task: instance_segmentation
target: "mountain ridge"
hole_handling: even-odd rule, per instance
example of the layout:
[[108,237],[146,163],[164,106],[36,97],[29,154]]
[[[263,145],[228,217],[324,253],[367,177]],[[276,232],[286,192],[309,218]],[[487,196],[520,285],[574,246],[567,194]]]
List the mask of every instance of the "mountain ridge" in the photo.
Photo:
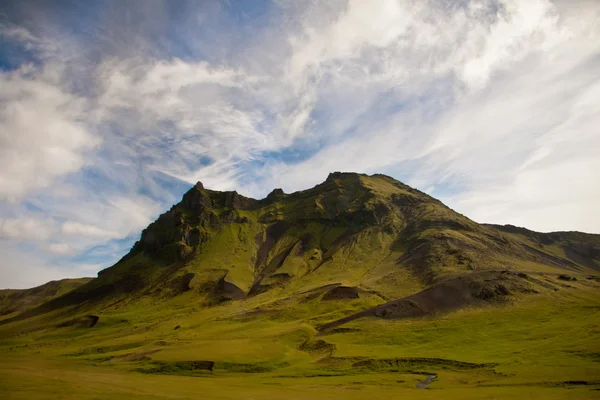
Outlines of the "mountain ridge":
[[[197,184],[142,232],[138,241],[123,258],[91,280],[68,291],[0,317],[0,370],[17,386],[23,378],[38,380],[42,367],[61,397],[67,377],[86,399],[110,392],[127,399],[141,387],[169,381],[163,397],[186,393],[193,398],[208,385],[225,397],[230,387],[262,388],[252,396],[270,398],[273,382],[288,396],[302,386],[324,385],[344,399],[351,389],[390,388],[390,396],[401,387],[412,388],[426,376],[437,376],[434,387],[451,389],[454,394],[474,392],[477,399],[486,387],[519,394],[531,386],[530,397],[539,397],[541,389],[573,396],[573,382],[594,389],[598,384],[598,318],[600,309],[599,236],[579,233],[542,234],[520,228],[481,225],[454,211],[436,199],[386,176],[337,173],[313,188],[289,194],[277,189],[259,201],[235,193],[214,191]],[[116,376],[122,382],[137,382],[126,394],[119,385],[105,385]],[[581,385],[581,399],[590,397]]]
[[[22,318],[66,307],[83,308],[99,303],[107,306],[147,297],[168,298],[190,292],[195,293],[202,304],[215,305],[225,301],[236,301],[274,290],[283,297],[330,285],[349,287],[356,293],[371,293],[372,301],[380,303],[410,295],[447,279],[479,271],[522,270],[577,273],[589,273],[600,270],[600,234],[568,234],[570,242],[565,244],[565,234],[543,234],[517,228],[479,224],[445,206],[441,201],[385,175],[334,172],[325,181],[309,189],[287,194],[276,188],[263,199],[257,200],[240,195],[235,191],[221,192],[207,189],[199,182],[183,195],[182,200],[142,231],[140,238],[126,255],[114,265],[99,272],[96,279],[22,314]],[[583,241],[572,244],[577,236]]]
[[16,312],[20,312],[30,308],[33,308],[55,297],[61,296],[82,285],[95,278],[85,277],[80,278],[68,278],[50,281],[38,286],[25,289],[0,289],[0,317],[8,315]]

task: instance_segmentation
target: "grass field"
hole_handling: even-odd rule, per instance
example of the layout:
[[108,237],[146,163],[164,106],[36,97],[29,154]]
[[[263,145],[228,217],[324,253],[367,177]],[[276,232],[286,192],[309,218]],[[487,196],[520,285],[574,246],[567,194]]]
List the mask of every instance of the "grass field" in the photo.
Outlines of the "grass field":
[[[441,316],[401,320],[358,319],[328,334],[317,335],[315,325],[365,307],[365,303],[345,300],[342,308],[339,301],[286,304],[269,312],[270,294],[208,308],[199,307],[193,297],[184,295],[160,302],[149,299],[106,310],[94,328],[58,327],[49,323],[56,317],[51,314],[0,326],[0,398],[9,399],[329,399],[399,398],[435,399],[589,399],[600,398],[600,298],[597,287],[581,280],[559,290],[517,298],[509,304],[484,308],[465,309]],[[213,372],[191,369],[186,361],[209,360],[215,362]],[[414,387],[430,373],[438,377],[426,390]]]

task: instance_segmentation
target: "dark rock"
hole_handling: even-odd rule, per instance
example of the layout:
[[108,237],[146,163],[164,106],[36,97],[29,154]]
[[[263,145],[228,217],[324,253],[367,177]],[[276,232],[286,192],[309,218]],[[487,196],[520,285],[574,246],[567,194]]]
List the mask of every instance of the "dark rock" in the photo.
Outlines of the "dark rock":
[[270,202],[274,202],[279,200],[286,196],[285,195],[284,191],[280,188],[277,188],[267,195],[266,200]]
[[181,205],[187,209],[192,210],[201,210],[205,208],[210,208],[213,206],[211,198],[205,190],[201,189],[197,186],[196,186],[185,193],[182,199]]
[[170,288],[172,295],[177,295],[185,292],[190,290],[189,284],[194,277],[195,277],[195,273],[187,273],[176,277],[169,281],[166,286]]
[[225,207],[232,209],[251,209],[259,203],[254,199],[248,198],[239,194],[235,191],[231,192],[225,192]]
[[177,374],[183,371],[190,371],[201,370],[212,371],[214,366],[214,361],[181,361],[179,362],[167,363],[155,362],[155,364],[159,365],[155,368],[149,369],[139,369],[139,372],[148,373],[158,373]]
[[301,343],[298,347],[299,350],[310,353],[324,353],[328,355],[332,357],[336,350],[336,344],[331,344],[322,340],[306,340],[305,342]]
[[85,316],[79,317],[62,323],[56,326],[61,327],[74,327],[89,328],[94,327],[97,323],[100,317],[93,315],[87,315]]
[[220,219],[223,224],[231,224],[235,222],[236,216],[233,210],[227,210],[221,215]]
[[218,281],[217,286],[217,291],[221,296],[221,300],[241,300],[245,298],[245,294],[243,290],[236,286],[236,285],[226,281],[224,277]]
[[214,366],[214,362],[212,361],[192,361],[188,362],[192,370],[205,370],[212,371]]
[[562,275],[559,275],[558,279],[568,281],[574,281],[578,280],[576,278],[565,274],[560,274]]
[[154,252],[154,255],[161,260],[168,263],[172,263],[185,260],[189,258],[193,253],[193,248],[189,246],[184,242],[175,242],[161,247],[159,251]]
[[359,298],[358,290],[354,287],[342,286],[337,287],[330,290],[322,297],[322,301],[336,300],[349,299],[354,299]]
[[194,228],[189,231],[189,232],[186,238],[186,241],[189,246],[194,246],[200,244],[203,240],[203,236],[201,232],[198,228]]
[[392,194],[391,199],[394,204],[401,207],[407,207],[414,206],[418,204],[423,202],[424,201],[420,198],[416,196],[408,194]]

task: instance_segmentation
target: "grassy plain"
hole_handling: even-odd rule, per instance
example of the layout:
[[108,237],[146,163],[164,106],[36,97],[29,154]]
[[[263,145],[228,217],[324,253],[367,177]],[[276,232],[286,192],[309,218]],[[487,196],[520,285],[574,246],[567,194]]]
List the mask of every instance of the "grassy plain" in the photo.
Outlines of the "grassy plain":
[[[460,310],[445,315],[393,321],[368,318],[356,320],[329,334],[318,335],[314,327],[364,307],[364,303],[345,300],[326,302],[315,300],[274,307],[269,293],[209,308],[199,307],[193,297],[184,295],[168,300],[156,301],[150,298],[105,310],[94,328],[58,327],[50,323],[56,316],[49,314],[0,326],[0,399],[362,399],[366,398],[453,399],[600,399],[600,297],[597,288],[581,279],[559,290],[524,296],[504,305]],[[215,362],[213,372],[190,369],[186,361],[207,360]],[[414,388],[428,374],[437,374],[437,378],[426,390]]]

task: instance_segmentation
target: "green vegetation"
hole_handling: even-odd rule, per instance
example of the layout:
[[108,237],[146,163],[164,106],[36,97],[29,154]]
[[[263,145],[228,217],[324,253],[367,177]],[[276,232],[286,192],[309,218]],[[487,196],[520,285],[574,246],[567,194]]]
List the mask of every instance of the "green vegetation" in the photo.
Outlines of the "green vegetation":
[[29,289],[8,289],[0,290],[0,319],[4,319],[40,305],[50,300],[61,296],[86,283],[94,278],[78,278],[76,279],[64,279],[57,281],[51,281],[43,285]]
[[[598,263],[598,236],[565,232],[549,241],[544,235],[477,224],[426,195],[383,175],[334,174],[316,188],[291,194],[275,191],[264,200],[247,199],[234,192],[214,192],[197,185],[181,201],[147,228],[129,254],[95,279],[18,314],[7,315],[0,323],[0,397],[12,399],[167,399],[269,399],[458,398],[462,399],[595,398],[600,392],[600,282],[595,267]],[[415,387],[429,375],[436,375],[426,390]]]

